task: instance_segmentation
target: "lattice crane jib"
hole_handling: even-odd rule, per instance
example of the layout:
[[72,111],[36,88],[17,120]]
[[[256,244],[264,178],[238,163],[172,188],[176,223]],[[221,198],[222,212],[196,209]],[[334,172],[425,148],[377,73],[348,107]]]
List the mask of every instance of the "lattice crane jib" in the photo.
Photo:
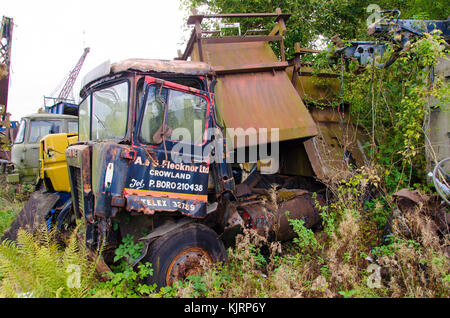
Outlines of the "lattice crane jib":
[[85,49],[82,55],[76,65],[72,70],[69,75],[67,80],[58,96],[58,99],[65,100],[69,95],[77,78],[85,59],[90,50],[89,48],[85,48]]

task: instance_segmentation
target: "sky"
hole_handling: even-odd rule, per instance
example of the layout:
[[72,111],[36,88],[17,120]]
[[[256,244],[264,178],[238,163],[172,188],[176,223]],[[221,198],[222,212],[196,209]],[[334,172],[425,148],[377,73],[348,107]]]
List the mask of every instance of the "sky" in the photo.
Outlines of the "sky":
[[0,16],[13,17],[14,23],[11,58],[11,67],[8,103],[8,109],[12,120],[19,120],[23,116],[36,112],[44,103],[44,95],[48,96],[59,86],[78,62],[86,46],[90,49],[74,86],[73,95],[78,102],[81,81],[85,74],[100,64],[108,60],[115,62],[129,58],[171,59],[177,56],[177,50],[184,51],[185,43],[190,31],[185,25],[184,19],[188,14],[180,10],[180,0],[70,0],[3,0],[0,9]]

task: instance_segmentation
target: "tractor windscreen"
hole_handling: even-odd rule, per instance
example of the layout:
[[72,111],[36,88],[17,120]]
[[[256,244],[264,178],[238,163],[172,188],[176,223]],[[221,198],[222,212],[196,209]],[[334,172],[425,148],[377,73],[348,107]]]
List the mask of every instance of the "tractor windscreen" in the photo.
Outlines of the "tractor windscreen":
[[80,104],[79,111],[79,141],[90,140],[119,139],[125,137],[126,131],[129,94],[129,86],[128,82],[122,82],[117,84],[104,88],[95,91],[91,94]]
[[[155,85],[150,85],[147,90],[145,105],[140,135],[140,139],[144,142],[150,144],[157,144],[161,143],[161,136],[163,125],[166,125],[167,140],[175,140],[182,141],[193,144],[201,144],[203,140],[203,133],[205,128],[206,118],[207,102],[205,98],[191,93],[176,90]],[[165,124],[163,121],[166,115]]]

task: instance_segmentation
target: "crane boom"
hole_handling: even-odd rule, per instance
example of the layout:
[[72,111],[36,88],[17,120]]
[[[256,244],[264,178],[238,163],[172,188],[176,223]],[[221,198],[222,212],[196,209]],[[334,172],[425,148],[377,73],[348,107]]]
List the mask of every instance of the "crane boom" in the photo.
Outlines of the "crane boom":
[[4,120],[6,116],[9,82],[9,77],[11,57],[12,32],[13,30],[13,19],[3,16],[0,31],[0,97],[1,117],[0,119]]
[[76,65],[70,73],[68,78],[59,94],[58,99],[64,100],[67,98],[71,91],[80,71],[86,57],[90,50],[89,48],[85,48],[85,49],[82,55]]

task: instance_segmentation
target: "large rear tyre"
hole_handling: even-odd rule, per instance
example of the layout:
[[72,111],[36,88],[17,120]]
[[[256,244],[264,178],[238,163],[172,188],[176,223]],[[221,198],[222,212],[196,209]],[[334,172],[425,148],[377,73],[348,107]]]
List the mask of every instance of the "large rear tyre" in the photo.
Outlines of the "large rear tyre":
[[203,262],[211,263],[224,262],[226,258],[226,252],[223,244],[213,230],[204,225],[195,223],[187,224],[187,225],[166,234],[160,237],[150,246],[147,254],[142,261],[143,263],[148,262],[152,263],[153,275],[146,278],[146,283],[151,284],[156,283],[158,287],[169,286],[179,280],[184,280],[187,276],[199,273],[201,271]]

